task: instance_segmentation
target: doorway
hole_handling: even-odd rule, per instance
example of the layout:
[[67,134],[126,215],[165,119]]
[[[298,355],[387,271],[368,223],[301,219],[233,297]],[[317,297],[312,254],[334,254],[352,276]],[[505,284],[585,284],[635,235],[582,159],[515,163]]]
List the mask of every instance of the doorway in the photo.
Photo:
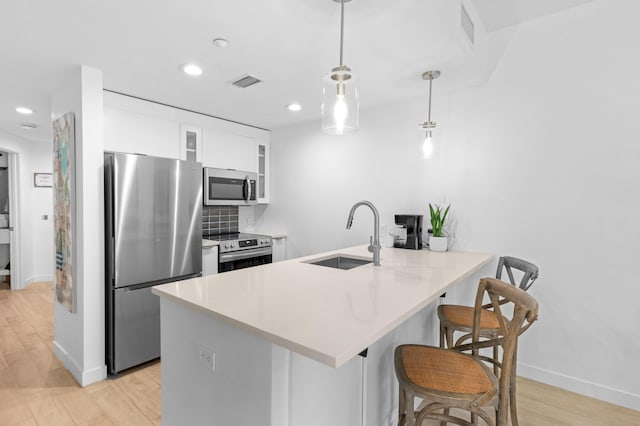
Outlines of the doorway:
[[20,268],[18,231],[19,215],[19,187],[18,154],[0,149],[0,289],[18,289],[22,288]]

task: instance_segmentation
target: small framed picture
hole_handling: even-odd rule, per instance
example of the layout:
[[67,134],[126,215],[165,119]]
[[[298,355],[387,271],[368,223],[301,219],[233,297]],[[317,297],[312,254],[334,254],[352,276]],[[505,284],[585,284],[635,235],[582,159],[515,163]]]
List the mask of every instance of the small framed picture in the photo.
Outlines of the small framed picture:
[[52,173],[34,173],[34,186],[37,187],[52,187]]

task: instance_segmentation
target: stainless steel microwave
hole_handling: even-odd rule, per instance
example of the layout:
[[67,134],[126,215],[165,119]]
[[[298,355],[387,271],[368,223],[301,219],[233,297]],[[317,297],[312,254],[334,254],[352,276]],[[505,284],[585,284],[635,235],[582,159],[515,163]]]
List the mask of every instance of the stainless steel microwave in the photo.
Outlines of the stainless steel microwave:
[[205,206],[228,205],[257,205],[256,192],[257,173],[253,172],[240,171],[231,169],[203,168],[203,186],[204,192],[203,200]]

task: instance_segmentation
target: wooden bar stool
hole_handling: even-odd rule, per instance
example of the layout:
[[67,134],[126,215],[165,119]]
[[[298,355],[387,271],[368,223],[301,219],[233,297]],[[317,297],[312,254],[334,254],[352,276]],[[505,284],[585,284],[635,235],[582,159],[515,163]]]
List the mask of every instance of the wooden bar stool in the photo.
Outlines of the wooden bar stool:
[[[537,319],[538,305],[535,299],[523,290],[494,278],[485,278],[480,281],[477,293],[472,321],[471,343],[448,349],[414,344],[402,345],[395,349],[395,369],[400,388],[398,426],[421,425],[423,420],[428,418],[463,425],[472,424],[467,420],[450,414],[451,407],[470,411],[472,421],[480,417],[489,425],[507,426],[509,418],[509,392],[511,372],[515,365],[518,338]],[[490,304],[496,314],[499,330],[496,336],[487,340],[481,340],[481,314],[486,308],[482,305],[485,294],[489,296]],[[500,359],[482,356],[478,349],[489,347],[502,347],[502,355]],[[513,315],[508,320],[502,313],[501,305],[506,303],[513,305]],[[483,408],[492,407],[496,410],[496,423]],[[414,397],[424,399],[418,409],[414,410]],[[499,369],[499,374],[495,374],[489,366]]]
[[[437,311],[440,322],[440,347],[447,348],[460,345],[471,338],[474,311],[473,307],[446,304],[439,306]],[[517,286],[526,292],[538,277],[539,270],[537,266],[528,261],[508,256],[504,256],[499,259],[496,278],[501,279],[504,271],[506,271],[509,281],[512,285]],[[499,318],[491,308],[491,303],[483,306],[480,316],[480,336],[486,338],[494,338],[499,336],[500,328]],[[511,382],[511,404],[513,426],[518,426],[517,415],[515,375],[515,366],[512,370],[513,376]],[[522,275],[518,283],[514,275],[514,270],[519,271]],[[454,341],[454,332],[460,332],[465,333]],[[494,358],[497,359],[498,348],[494,347]],[[494,372],[499,371],[495,367]]]

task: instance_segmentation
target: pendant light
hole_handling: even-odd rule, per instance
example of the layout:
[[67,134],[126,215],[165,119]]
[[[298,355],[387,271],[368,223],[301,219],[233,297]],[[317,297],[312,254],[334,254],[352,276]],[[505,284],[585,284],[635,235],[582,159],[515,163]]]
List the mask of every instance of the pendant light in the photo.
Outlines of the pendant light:
[[344,4],[352,0],[331,0],[341,4],[340,45],[340,59],[339,66],[331,69],[330,73],[323,78],[323,96],[321,109],[322,121],[322,130],[326,133],[336,135],[343,135],[344,133],[357,131],[359,124],[359,105],[358,92],[355,76],[351,73],[351,69],[343,63],[344,14]]
[[431,121],[431,103],[432,81],[440,76],[440,71],[436,70],[431,70],[422,74],[422,78],[425,80],[429,80],[428,103],[428,115],[427,120],[423,123],[419,124],[419,129],[421,148],[422,156],[429,159],[432,155],[434,150],[434,143],[437,135],[436,128],[436,122]]

